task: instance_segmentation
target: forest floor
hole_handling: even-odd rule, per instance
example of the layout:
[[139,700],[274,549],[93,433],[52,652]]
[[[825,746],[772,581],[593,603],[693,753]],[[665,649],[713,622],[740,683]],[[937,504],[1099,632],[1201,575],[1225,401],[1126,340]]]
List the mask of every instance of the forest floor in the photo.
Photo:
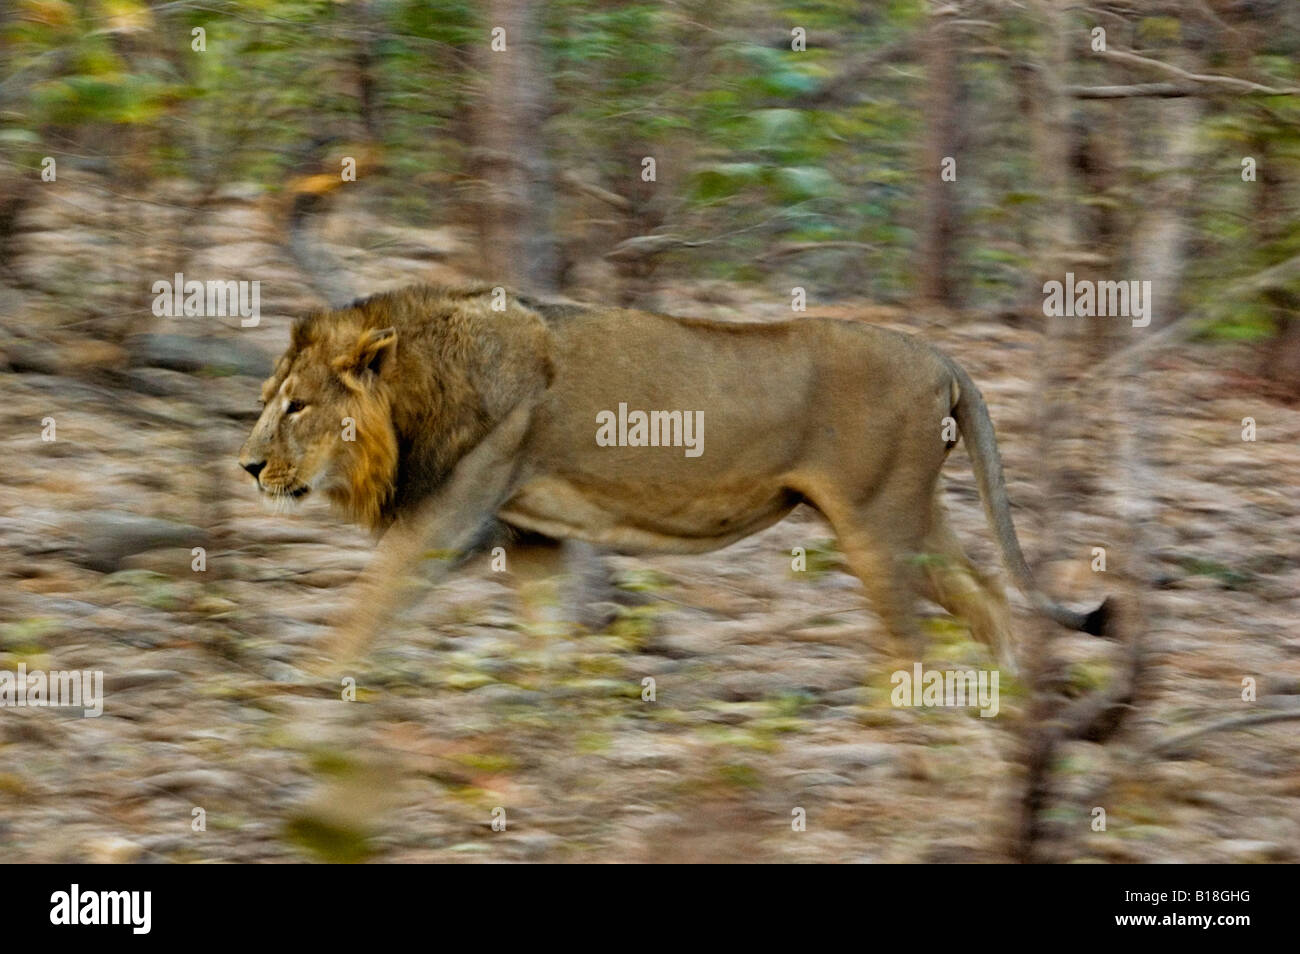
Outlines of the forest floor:
[[[114,259],[112,199],[87,182],[26,212],[0,293],[0,631],[0,669],[102,669],[107,693],[102,718],[50,708],[0,709],[0,854],[8,861],[759,861],[916,862],[1005,860],[1015,818],[1017,725],[1025,699],[1022,685],[1003,674],[1000,713],[891,706],[889,674],[900,666],[854,579],[841,569],[827,526],[809,510],[714,555],[615,560],[622,584],[643,596],[603,633],[577,633],[521,613],[515,588],[483,563],[458,576],[390,630],[356,678],[357,702],[305,675],[374,543],[315,503],[293,517],[266,514],[234,458],[257,408],[259,380],[287,339],[289,318],[314,301],[259,201],[230,192],[184,229],[187,275],[262,279],[263,322],[246,330],[203,319],[152,319],[147,281],[125,306],[137,337],[117,343],[92,334],[79,316],[97,288],[119,288],[133,262]],[[1230,716],[1300,705],[1300,411],[1257,396],[1236,348],[1186,345],[1149,362],[1141,409],[1091,408],[1090,426],[1124,429],[1126,414],[1148,414],[1159,532],[1149,595],[1154,683],[1119,750]],[[1103,833],[1080,812],[1074,858],[1113,862],[1300,861],[1300,734],[1294,721],[1210,735],[1171,758],[1126,759],[1082,742],[1066,752],[1063,787],[1112,772]],[[973,318],[923,329],[981,383],[999,430],[1013,502],[1032,503],[1041,460],[1037,431],[1038,332]],[[1067,519],[1050,529],[1055,549],[1078,557],[1043,568],[1046,586],[1080,604],[1105,592],[1105,574],[1091,573],[1092,548],[1123,537],[1116,470],[1101,452]],[[453,234],[392,227],[357,215],[339,232],[354,281],[367,291],[420,279],[449,280]],[[966,548],[988,567],[998,565],[963,450],[948,465],[946,500]],[[790,304],[760,291],[699,295],[686,285],[670,295],[664,310],[725,318],[777,319]],[[931,607],[929,667],[982,668],[990,663],[962,626]],[[1078,685],[1105,684],[1115,646],[1073,634],[1059,639]],[[843,303],[821,312],[910,327],[901,310]],[[155,220],[129,221],[127,234],[172,235],[180,215],[160,201]],[[1032,510],[1016,510],[1030,558],[1043,539]],[[791,572],[792,548],[809,550],[809,572]],[[1014,593],[1021,636],[1037,629]],[[1258,441],[1242,441],[1242,418],[1257,420]],[[192,547],[206,547],[206,571],[192,570]],[[1258,699],[1242,701],[1244,677],[1258,681]],[[43,420],[53,417],[57,440],[42,441]],[[806,812],[806,831],[791,830],[796,808]],[[645,678],[654,678],[655,700],[641,700]],[[505,809],[505,831],[493,830],[494,809]]]

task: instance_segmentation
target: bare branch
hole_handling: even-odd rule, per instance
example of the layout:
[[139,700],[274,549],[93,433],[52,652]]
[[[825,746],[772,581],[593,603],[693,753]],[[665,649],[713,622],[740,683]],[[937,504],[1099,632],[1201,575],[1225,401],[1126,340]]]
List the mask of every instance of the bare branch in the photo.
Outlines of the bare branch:
[[624,212],[630,212],[633,204],[626,198],[587,181],[583,179],[576,173],[572,171],[565,171],[559,178],[559,182],[570,190],[602,201]]
[[[1117,352],[1094,366],[1085,373],[1091,377],[1111,373],[1119,365],[1138,355],[1157,348],[1179,342],[1191,335],[1194,330],[1194,319],[1205,317],[1205,307],[1200,307],[1189,311],[1165,327],[1136,344]],[[1222,289],[1215,296],[1215,301],[1236,300],[1250,297],[1264,291],[1282,287],[1300,276],[1300,254],[1259,272],[1241,279]]]
[[1158,82],[1139,84],[1088,87],[1072,86],[1066,88],[1067,93],[1075,99],[1175,98],[1231,92],[1245,96],[1279,96],[1300,95],[1300,87],[1278,87],[1230,76],[1193,73],[1171,64],[1124,50],[1108,50],[1101,56],[1117,61],[1154,70],[1176,78],[1177,82]]
[[1215,732],[1288,721],[1300,721],[1300,709],[1287,709],[1289,710],[1261,713],[1225,719],[1177,735],[1158,743],[1147,750],[1149,755],[1158,756],[1175,752],[1189,742]]
[[632,262],[647,259],[666,252],[684,248],[698,247],[711,244],[713,240],[704,240],[690,241],[674,234],[634,236],[621,242],[603,256],[608,260]]
[[764,263],[779,259],[807,253],[831,249],[855,249],[869,251],[878,251],[878,246],[854,241],[831,240],[822,242],[810,242],[788,243],[774,248],[765,252],[758,257],[758,261]]
[[1281,88],[1265,85],[1248,80],[1217,74],[1205,74],[1193,73],[1171,64],[1128,51],[1111,49],[1102,54],[1107,58],[1156,70],[1189,83],[1222,86],[1244,93],[1252,93],[1264,95],[1293,95],[1300,94],[1300,87]]
[[1070,86],[1065,87],[1065,93],[1076,99],[1095,100],[1133,98],[1178,98],[1196,95],[1198,91],[1191,87],[1170,83],[1147,83],[1143,84],[1092,87]]

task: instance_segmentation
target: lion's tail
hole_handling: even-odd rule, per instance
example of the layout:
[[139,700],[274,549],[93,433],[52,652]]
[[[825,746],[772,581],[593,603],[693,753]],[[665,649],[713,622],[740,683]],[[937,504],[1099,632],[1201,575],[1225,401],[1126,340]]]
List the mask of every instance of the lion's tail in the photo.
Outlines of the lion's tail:
[[1005,565],[1021,591],[1038,611],[1067,628],[1095,635],[1105,635],[1111,613],[1111,604],[1108,598],[1090,612],[1072,611],[1040,591],[1022,552],[1013,524],[993,424],[980,391],[966,372],[955,361],[943,356],[955,379],[958,393],[952,411],[967,447],[987,517],[999,543]]

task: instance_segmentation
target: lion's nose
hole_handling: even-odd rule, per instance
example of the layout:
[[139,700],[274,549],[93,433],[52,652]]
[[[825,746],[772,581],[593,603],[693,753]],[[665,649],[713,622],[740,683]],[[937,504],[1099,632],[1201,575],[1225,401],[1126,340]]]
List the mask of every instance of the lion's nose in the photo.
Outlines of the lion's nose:
[[240,463],[242,467],[256,479],[266,465],[266,461],[257,461],[255,462]]

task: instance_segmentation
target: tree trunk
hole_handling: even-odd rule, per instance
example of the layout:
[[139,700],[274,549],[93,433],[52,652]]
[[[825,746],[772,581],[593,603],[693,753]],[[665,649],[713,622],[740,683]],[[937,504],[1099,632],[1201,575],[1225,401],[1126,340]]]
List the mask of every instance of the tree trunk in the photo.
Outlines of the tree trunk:
[[[1037,72],[1041,86],[1037,95],[1026,98],[1036,174],[1044,196],[1043,209],[1035,227],[1040,259],[1032,299],[1041,303],[1043,282],[1062,279],[1066,270],[1074,268],[1077,251],[1076,211],[1071,178],[1071,105],[1065,94],[1071,59],[1065,0],[1040,0],[1032,5],[1043,49]],[[1054,860],[1052,845],[1057,843],[1046,816],[1053,794],[1053,771],[1059,740],[1052,723],[1059,710],[1060,691],[1064,681],[1063,666],[1054,645],[1058,630],[1051,622],[1039,619],[1027,626],[1024,656],[1032,699],[1022,731],[1022,753],[1025,775],[1011,856],[1022,863]],[[1037,563],[1058,555],[1064,545],[1063,537],[1048,530],[1066,510],[1069,483],[1058,459],[1065,441],[1064,425],[1069,419],[1068,385],[1071,376],[1074,328],[1064,316],[1045,316],[1039,361],[1040,496],[1036,510],[1040,544]]]
[[958,221],[958,182],[941,179],[942,165],[948,159],[957,160],[960,143],[960,115],[961,83],[958,70],[955,29],[952,24],[956,10],[946,3],[938,4],[932,2],[923,43],[926,84],[925,103],[927,122],[923,151],[921,180],[924,184],[924,210],[919,248],[919,295],[923,300],[949,306],[958,304],[956,245]]
[[1149,334],[1177,319],[1182,278],[1185,266],[1188,225],[1185,214],[1192,202],[1195,184],[1193,173],[1195,139],[1198,121],[1204,107],[1201,98],[1189,97],[1149,104],[1159,119],[1145,127],[1154,141],[1152,155],[1164,157],[1164,173],[1144,202],[1147,213],[1136,232],[1132,252],[1136,278],[1152,281],[1151,322],[1149,328],[1133,330]]
[[[1263,290],[1263,298],[1275,324],[1275,335],[1264,345],[1261,372],[1289,398],[1300,397],[1300,297],[1287,287],[1275,286]],[[1259,135],[1251,148],[1258,168],[1253,214],[1257,244],[1266,247],[1284,238],[1294,213],[1290,197],[1293,193],[1293,184],[1286,175],[1286,170],[1272,145],[1274,137]]]
[[380,33],[376,15],[370,0],[358,0],[353,7],[352,16],[357,35],[353,56],[353,62],[356,73],[357,97],[359,117],[369,144],[377,144],[383,140],[383,126],[376,72],[377,50]]
[[[485,278],[490,282],[548,294],[557,291],[559,259],[552,230],[553,192],[551,170],[544,143],[544,122],[549,109],[550,88],[542,58],[542,3],[538,0],[489,0],[483,51],[484,83],[479,102],[477,164],[484,191],[479,228]],[[504,28],[505,50],[491,49],[491,30]]]

